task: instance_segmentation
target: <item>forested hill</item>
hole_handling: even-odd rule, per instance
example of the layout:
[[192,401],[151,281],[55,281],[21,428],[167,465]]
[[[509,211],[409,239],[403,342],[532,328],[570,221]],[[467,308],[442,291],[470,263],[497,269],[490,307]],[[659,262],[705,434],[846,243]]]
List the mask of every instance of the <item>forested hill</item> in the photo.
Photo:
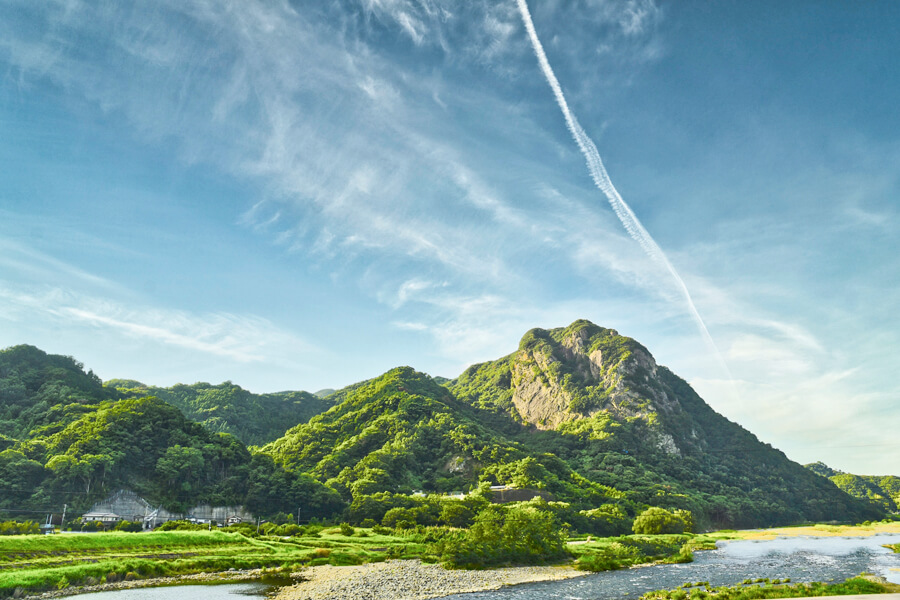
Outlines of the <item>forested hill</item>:
[[861,520],[883,516],[881,511],[848,496],[832,484],[792,461],[745,430],[714,412],[685,382],[657,363],[643,345],[582,320],[565,329],[529,331],[516,352],[495,362],[473,366],[456,380],[441,383],[406,366],[334,394],[338,406],[289,431],[283,438],[261,449],[290,470],[309,473],[356,504],[375,492],[448,491],[486,483],[544,490],[582,510],[602,509],[612,523],[620,514],[631,518],[641,506],[651,505],[692,510],[701,526],[754,526],[825,520]]
[[[405,366],[338,391],[323,399],[300,392],[256,396],[230,383],[151,388],[123,379],[106,386],[76,361],[23,345],[0,351],[0,509],[42,509],[64,503],[82,508],[118,489],[129,488],[175,511],[197,503],[242,504],[261,516],[300,511],[304,516],[382,519],[391,509],[420,511],[411,518],[424,524],[439,522],[441,509],[413,492],[452,492],[479,488],[482,500],[491,494],[485,487],[498,484],[546,495],[564,520],[592,533],[624,533],[647,506],[690,510],[698,528],[759,526],[830,520],[859,522],[884,516],[881,508],[854,498],[713,411],[685,382],[657,363],[643,345],[581,320],[564,329],[529,331],[515,353],[493,362],[473,366],[455,380],[438,379]],[[227,430],[261,442],[277,434],[272,412],[286,425],[300,423],[260,449],[249,448]],[[184,417],[179,407],[205,427]]]
[[21,345],[0,350],[0,433],[3,437],[0,449],[7,446],[33,429],[53,423],[66,416],[60,414],[61,407],[73,404],[87,406],[119,397],[115,390],[104,389],[100,379],[91,371],[85,372],[82,364],[68,356],[50,355],[32,346]]
[[841,489],[852,496],[871,503],[880,508],[889,512],[897,512],[900,508],[900,477],[894,476],[864,476],[847,473],[832,469],[821,462],[805,465],[808,469],[822,476],[827,478]]
[[231,433],[248,445],[262,445],[281,437],[289,429],[330,408],[334,403],[329,399],[303,391],[292,391],[264,394],[255,394],[228,381],[221,384],[197,383],[190,385],[180,384],[167,388],[148,386],[136,381],[116,379],[106,382],[106,386],[115,388],[125,397],[155,396],[180,409],[186,417],[201,424],[211,431]]
[[849,498],[830,483],[812,474],[744,429],[713,411],[684,380],[656,363],[649,351],[636,341],[582,319],[565,328],[528,331],[515,353],[494,362],[475,365],[448,386],[460,400],[521,422],[525,433],[516,437],[539,451],[551,452],[565,460],[589,480],[627,490],[649,504],[654,496],[657,502],[690,509],[716,523],[738,526],[879,516],[880,512]]
[[304,518],[328,516],[343,508],[338,494],[302,473],[287,473],[266,455],[252,454],[242,442],[229,434],[214,433],[191,421],[175,407],[155,397],[123,398],[116,389],[103,387],[99,379],[71,357],[49,355],[31,346],[19,346],[0,351],[0,423],[3,446],[0,450],[0,511],[13,510],[15,515],[29,515],[28,510],[53,512],[66,502],[73,511],[83,510],[118,489],[131,489],[175,512],[197,504],[230,505],[242,504],[258,514],[295,513],[301,505]]

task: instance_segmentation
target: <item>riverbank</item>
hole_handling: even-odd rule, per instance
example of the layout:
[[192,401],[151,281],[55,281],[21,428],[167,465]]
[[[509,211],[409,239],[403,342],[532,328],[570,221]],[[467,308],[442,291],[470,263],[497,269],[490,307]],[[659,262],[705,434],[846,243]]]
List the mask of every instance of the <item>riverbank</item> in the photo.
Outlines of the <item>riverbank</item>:
[[327,565],[303,568],[294,575],[301,578],[300,582],[281,588],[273,600],[332,600],[350,598],[373,600],[423,600],[455,594],[498,589],[505,586],[526,583],[562,580],[589,574],[569,566],[548,566],[514,567],[471,571],[463,570],[448,570],[436,564],[429,564],[416,560],[393,560],[384,562],[353,566],[338,567]]
[[823,537],[864,537],[882,534],[900,534],[900,522],[889,522],[891,523],[878,522],[868,525],[836,525],[820,524],[805,526],[787,527],[753,530],[749,530],[714,532],[707,535],[715,537],[749,540],[770,540],[780,537],[795,537],[800,536]]
[[284,578],[284,585],[275,592],[272,600],[333,600],[349,598],[372,600],[424,600],[462,593],[495,590],[505,586],[545,581],[555,581],[589,575],[570,566],[546,566],[512,567],[471,571],[445,569],[439,565],[423,563],[418,560],[390,560],[390,561],[351,566],[338,566],[324,565],[302,568],[291,573],[260,569],[215,573],[205,573],[72,587],[30,595],[21,596],[22,600],[51,600],[79,594],[141,588],[179,585],[231,583],[259,580],[273,575]]
[[210,585],[226,583],[256,582],[273,576],[283,578],[286,584],[290,576],[288,573],[282,573],[268,569],[251,569],[209,573],[201,573],[143,579],[79,586],[71,586],[56,590],[47,591],[37,594],[15,595],[11,597],[26,600],[49,600],[82,594],[141,588],[181,585]]

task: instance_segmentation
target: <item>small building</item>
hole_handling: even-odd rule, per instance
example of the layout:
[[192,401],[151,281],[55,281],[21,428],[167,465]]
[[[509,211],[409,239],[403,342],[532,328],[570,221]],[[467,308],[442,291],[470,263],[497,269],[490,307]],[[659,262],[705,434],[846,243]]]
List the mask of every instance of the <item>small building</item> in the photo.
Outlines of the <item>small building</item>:
[[121,516],[115,513],[91,510],[93,511],[83,514],[81,518],[83,522],[96,521],[106,524],[113,523],[123,520]]
[[167,521],[184,519],[197,523],[210,524],[213,520],[218,524],[251,521],[255,518],[241,506],[222,506],[198,505],[185,514],[172,513],[160,506],[155,507],[143,498],[129,490],[119,490],[108,498],[95,504],[90,511],[82,516],[82,521],[98,521],[106,525],[124,520],[143,523],[143,528],[149,530]]

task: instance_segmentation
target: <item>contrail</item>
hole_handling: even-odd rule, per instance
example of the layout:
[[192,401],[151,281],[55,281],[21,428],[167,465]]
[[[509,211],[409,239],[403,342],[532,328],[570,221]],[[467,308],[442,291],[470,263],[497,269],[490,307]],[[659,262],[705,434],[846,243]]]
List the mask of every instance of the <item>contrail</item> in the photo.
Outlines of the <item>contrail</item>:
[[551,88],[565,119],[568,128],[584,157],[591,176],[595,184],[606,196],[612,208],[629,234],[651,258],[665,267],[677,283],[680,289],[692,316],[706,341],[713,349],[720,363],[731,379],[730,371],[724,361],[693,301],[686,285],[663,251],[644,227],[614,186],[608,175],[596,146],[580,125],[568,105],[561,87],[554,73],[535,29],[526,0],[516,0],[523,21],[541,69]]

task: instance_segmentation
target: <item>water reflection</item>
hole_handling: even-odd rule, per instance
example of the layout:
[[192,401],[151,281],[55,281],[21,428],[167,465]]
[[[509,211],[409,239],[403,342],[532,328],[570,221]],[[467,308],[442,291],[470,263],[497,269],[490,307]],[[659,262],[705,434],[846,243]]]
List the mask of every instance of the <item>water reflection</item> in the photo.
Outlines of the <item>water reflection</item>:
[[73,597],[78,600],[247,600],[248,596],[263,598],[268,590],[272,589],[271,583],[260,581],[247,583],[233,583],[210,585],[181,585],[147,588],[139,588],[82,594]]
[[782,579],[789,578],[794,582],[840,581],[863,572],[875,573],[895,583],[900,583],[900,556],[882,545],[900,543],[900,535],[878,535],[869,537],[806,537],[784,538],[768,541],[738,541],[721,543],[715,551],[696,552],[694,563],[675,565],[662,565],[602,573],[572,580],[523,585],[499,591],[450,596],[453,600],[540,600],[547,599],[586,600],[635,598],[648,591],[674,588],[686,582],[708,581],[713,585],[729,585],[756,578]]

